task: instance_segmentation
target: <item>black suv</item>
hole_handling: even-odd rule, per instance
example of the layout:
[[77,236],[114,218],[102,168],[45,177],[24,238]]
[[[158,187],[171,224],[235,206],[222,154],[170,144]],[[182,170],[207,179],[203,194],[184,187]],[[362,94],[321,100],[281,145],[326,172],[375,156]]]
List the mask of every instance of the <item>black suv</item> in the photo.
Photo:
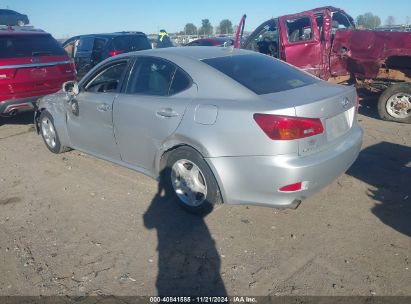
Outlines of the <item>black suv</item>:
[[123,53],[148,49],[152,48],[150,42],[145,34],[141,32],[115,32],[117,33],[97,34],[92,34],[76,36],[69,39],[63,43],[63,47],[66,51],[74,60],[76,66],[78,78],[82,77],[92,68],[97,64],[107,58]]

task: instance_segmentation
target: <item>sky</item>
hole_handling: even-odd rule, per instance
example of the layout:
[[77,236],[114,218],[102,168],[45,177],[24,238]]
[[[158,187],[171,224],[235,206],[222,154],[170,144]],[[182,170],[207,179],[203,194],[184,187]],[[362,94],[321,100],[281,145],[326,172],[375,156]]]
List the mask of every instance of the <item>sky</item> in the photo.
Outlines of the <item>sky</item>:
[[182,31],[186,23],[192,23],[199,27],[202,19],[209,19],[212,25],[217,26],[224,18],[232,21],[233,25],[237,24],[243,14],[247,14],[245,31],[252,31],[263,22],[273,17],[299,12],[321,6],[331,5],[343,9],[354,18],[366,12],[371,12],[380,17],[383,25],[389,15],[394,16],[397,24],[405,23],[407,16],[411,16],[411,0],[330,0],[326,1],[314,0],[235,0],[208,0],[204,1],[196,0],[99,0],[0,0],[0,8],[9,8],[28,15],[30,20],[31,24],[50,33],[56,38],[68,38],[75,35],[84,34],[123,31],[142,31],[148,34],[156,33],[161,29],[165,29],[169,32]]

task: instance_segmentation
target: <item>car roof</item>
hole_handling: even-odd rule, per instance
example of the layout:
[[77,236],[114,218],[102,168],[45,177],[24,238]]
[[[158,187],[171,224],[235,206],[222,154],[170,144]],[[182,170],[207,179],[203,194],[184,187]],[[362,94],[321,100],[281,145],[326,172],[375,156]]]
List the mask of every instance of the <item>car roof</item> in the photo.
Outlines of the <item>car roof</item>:
[[131,35],[132,36],[146,36],[146,34],[142,32],[136,31],[124,31],[120,32],[106,33],[93,34],[89,34],[79,35],[71,37],[63,42],[63,46],[64,45],[74,40],[86,37],[106,38],[113,38],[118,37]]
[[236,55],[251,54],[260,54],[258,53],[239,49],[235,49],[232,47],[224,47],[218,48],[203,46],[195,46],[191,47],[175,47],[152,49],[144,50],[123,54],[118,56],[138,55],[157,56],[161,57],[164,56],[174,56],[190,58],[196,60],[200,60],[214,58],[230,56]]

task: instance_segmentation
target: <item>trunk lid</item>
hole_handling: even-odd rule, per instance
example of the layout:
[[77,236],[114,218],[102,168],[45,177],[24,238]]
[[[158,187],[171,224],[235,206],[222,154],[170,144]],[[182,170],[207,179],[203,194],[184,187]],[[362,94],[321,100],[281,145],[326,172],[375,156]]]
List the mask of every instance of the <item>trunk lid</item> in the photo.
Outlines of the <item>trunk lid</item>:
[[357,95],[354,87],[347,87],[331,84],[322,81],[314,84],[291,90],[284,91],[260,96],[266,100],[284,103],[295,108],[296,117],[315,118],[320,119],[325,131],[321,134],[310,137],[299,139],[299,155],[306,155],[326,149],[330,145],[335,145],[349,132],[356,118],[356,109]]

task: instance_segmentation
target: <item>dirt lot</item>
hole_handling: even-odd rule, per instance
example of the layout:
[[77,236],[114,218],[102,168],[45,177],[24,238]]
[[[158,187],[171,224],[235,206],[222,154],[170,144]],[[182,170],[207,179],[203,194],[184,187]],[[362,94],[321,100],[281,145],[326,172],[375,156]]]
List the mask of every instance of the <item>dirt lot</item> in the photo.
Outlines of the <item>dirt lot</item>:
[[357,161],[348,172],[321,192],[306,201],[296,210],[279,210],[257,207],[235,206],[222,206],[204,219],[188,215],[173,205],[157,191],[157,183],[143,175],[74,151],[59,155],[52,155],[34,131],[30,115],[0,120],[0,295],[157,295],[185,294],[190,293],[214,295],[411,295],[411,125],[380,121],[375,118],[375,103],[363,101],[359,121],[365,131],[363,149]]

